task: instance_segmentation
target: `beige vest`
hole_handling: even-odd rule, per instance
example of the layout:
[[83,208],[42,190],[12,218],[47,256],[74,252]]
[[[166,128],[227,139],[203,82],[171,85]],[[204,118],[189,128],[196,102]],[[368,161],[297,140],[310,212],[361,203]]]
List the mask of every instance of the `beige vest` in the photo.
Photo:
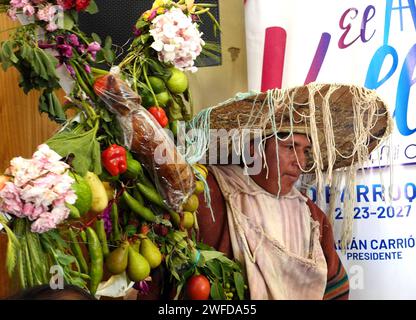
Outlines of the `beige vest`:
[[313,220],[306,202],[306,198],[295,188],[287,195],[277,198],[260,187],[248,176],[243,174],[243,169],[236,165],[211,167],[226,201],[231,241],[234,257],[244,265],[249,286],[251,299],[257,300],[272,299],[276,300],[297,299],[323,299],[327,278],[327,264],[319,240],[319,223]]

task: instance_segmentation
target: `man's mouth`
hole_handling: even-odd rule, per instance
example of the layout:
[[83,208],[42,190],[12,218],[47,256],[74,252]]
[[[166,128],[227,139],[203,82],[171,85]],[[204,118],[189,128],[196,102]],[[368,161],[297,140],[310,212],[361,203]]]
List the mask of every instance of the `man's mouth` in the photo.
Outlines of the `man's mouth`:
[[288,174],[290,173],[287,174],[285,175],[293,179],[298,179],[300,175],[301,174]]

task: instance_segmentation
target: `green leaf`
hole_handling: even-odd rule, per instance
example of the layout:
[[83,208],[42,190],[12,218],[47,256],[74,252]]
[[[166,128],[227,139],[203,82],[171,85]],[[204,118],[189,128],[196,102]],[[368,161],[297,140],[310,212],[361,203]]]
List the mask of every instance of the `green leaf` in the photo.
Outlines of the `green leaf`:
[[235,285],[238,296],[240,300],[244,300],[244,279],[241,273],[239,272],[235,272],[233,273],[234,281]]
[[140,29],[144,27],[149,24],[147,21],[142,20],[138,20],[135,25],[136,28],[139,29]]
[[98,7],[94,0],[92,0],[88,6],[85,10],[85,12],[89,13],[90,14],[95,14],[99,11],[98,8]]
[[66,12],[64,14],[64,29],[68,30],[72,30],[74,26],[75,22],[72,16]]
[[226,299],[224,291],[222,287],[219,283],[217,279],[213,284],[212,282],[211,290],[210,294],[213,300],[224,300]]
[[96,125],[93,129],[80,134],[78,133],[64,131],[57,134],[46,142],[53,150],[63,157],[67,157],[71,155],[75,156],[72,162],[72,166],[79,175],[84,176],[88,170],[94,172],[98,175],[102,173],[101,162],[100,145],[96,139],[96,135],[98,127],[98,121]]
[[5,41],[3,44],[2,49],[4,56],[10,60],[11,62],[15,64],[18,63],[19,59],[17,57],[14,53],[13,49],[14,43],[13,41]]
[[9,277],[10,276],[12,276],[16,265],[17,259],[17,254],[19,250],[20,245],[18,240],[12,230],[8,227],[6,218],[0,213],[0,222],[1,224],[4,228],[6,232],[8,237],[7,248],[7,258],[6,265]]
[[40,76],[41,77],[46,80],[50,79],[49,78],[48,72],[46,68],[45,68],[43,56],[38,50],[35,50],[34,53],[35,60],[32,63],[33,66],[35,62],[36,64],[37,69],[35,69]]
[[102,42],[101,39],[98,34],[94,33],[92,33],[91,36],[93,39],[93,40],[97,42],[101,45]]
[[211,260],[211,261],[206,262],[206,267],[212,272],[216,279],[217,278],[222,278],[222,274],[221,265],[216,261]]
[[112,45],[112,38],[109,36],[107,36],[105,40],[104,48],[107,49],[111,49]]
[[115,57],[115,56],[114,52],[110,49],[102,49],[103,54],[105,59],[108,63],[112,63],[114,61]]
[[213,259],[218,259],[220,257],[224,256],[224,254],[222,252],[216,251],[205,250],[201,250],[200,253],[202,255],[206,262],[207,262]]
[[67,255],[58,250],[57,260],[59,263],[60,264],[64,266],[68,266],[76,261],[74,256]]
[[47,113],[50,119],[59,123],[63,123],[66,119],[66,116],[61,105],[54,92],[49,92],[45,90],[42,94],[39,99],[39,110],[41,113],[43,112]]

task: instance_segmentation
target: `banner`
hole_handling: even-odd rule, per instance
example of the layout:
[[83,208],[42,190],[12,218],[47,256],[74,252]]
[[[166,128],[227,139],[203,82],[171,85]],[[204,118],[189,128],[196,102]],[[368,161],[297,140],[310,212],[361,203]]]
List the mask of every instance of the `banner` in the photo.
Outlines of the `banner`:
[[[350,299],[416,299],[416,285],[416,195],[416,95],[412,87],[416,81],[415,69],[416,61],[416,6],[414,0],[405,1],[321,0],[310,1],[302,0],[245,0],[249,90],[265,90],[278,87],[283,88],[301,85],[314,81],[321,82],[356,84],[375,90],[388,105],[394,120],[394,130],[391,140],[373,153],[366,169],[358,174],[356,189],[357,196],[354,211],[354,227],[353,240],[345,252],[340,251],[340,232],[343,220],[342,205],[336,209],[334,226],[336,247],[349,275],[351,292]],[[329,187],[325,196],[325,202],[329,204]],[[310,198],[317,198],[312,189]]]

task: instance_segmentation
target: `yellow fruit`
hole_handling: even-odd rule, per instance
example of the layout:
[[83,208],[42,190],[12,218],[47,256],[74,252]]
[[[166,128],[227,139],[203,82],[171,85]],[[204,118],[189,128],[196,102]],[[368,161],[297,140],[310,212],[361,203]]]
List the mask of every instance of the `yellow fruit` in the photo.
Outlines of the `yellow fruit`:
[[141,254],[131,247],[129,247],[128,250],[128,257],[127,274],[130,280],[134,281],[135,282],[139,282],[145,279],[149,276],[151,268],[148,262]]
[[183,210],[186,211],[193,212],[197,210],[199,205],[199,201],[198,197],[194,194],[192,194],[184,204],[183,206]]
[[125,271],[127,267],[128,263],[128,252],[129,244],[128,242],[124,242],[121,246],[112,251],[107,257],[105,262],[108,270],[111,274],[119,274]]
[[109,200],[113,200],[114,198],[114,188],[112,187],[110,182],[105,181],[103,182],[102,182],[106,191],[107,195]]
[[186,74],[178,69],[174,68],[173,68],[169,70],[173,73],[169,79],[166,84],[168,88],[172,93],[179,94],[183,93],[188,87],[188,80]]
[[198,170],[204,178],[205,179],[207,178],[208,174],[208,170],[204,165],[200,164],[196,164],[192,166],[194,167],[194,169]]
[[186,230],[187,229],[191,228],[194,224],[194,216],[192,212],[185,211],[183,214],[184,214],[183,221],[183,226]]
[[199,194],[203,192],[204,190],[204,183],[201,181],[196,181],[195,183],[195,187],[194,194],[198,195]]
[[106,190],[103,184],[96,174],[92,172],[87,172],[87,173],[84,178],[89,186],[91,190],[92,194],[92,202],[91,209],[92,211],[97,213],[101,212],[107,207],[108,203],[108,198]]
[[162,256],[159,249],[150,239],[146,238],[141,241],[140,248],[140,254],[147,260],[149,264],[152,269],[157,267],[161,264],[162,258]]

